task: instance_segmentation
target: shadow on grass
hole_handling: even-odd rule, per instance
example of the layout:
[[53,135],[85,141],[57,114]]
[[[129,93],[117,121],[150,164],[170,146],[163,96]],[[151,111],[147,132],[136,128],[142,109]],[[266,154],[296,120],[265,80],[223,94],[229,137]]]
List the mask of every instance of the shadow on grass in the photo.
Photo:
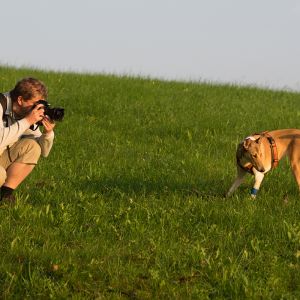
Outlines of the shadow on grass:
[[169,179],[163,179],[160,181],[155,180],[151,181],[147,180],[147,181],[136,178],[123,177],[121,178],[93,178],[85,180],[76,185],[78,190],[79,188],[82,192],[91,193],[99,193],[104,195],[129,196],[147,196],[152,195],[157,197],[175,194],[184,197],[194,196],[205,199],[216,198],[223,198],[226,190],[219,187],[224,186],[224,182],[206,179],[204,180],[200,180],[196,183],[184,182],[185,181],[179,182],[173,181]]

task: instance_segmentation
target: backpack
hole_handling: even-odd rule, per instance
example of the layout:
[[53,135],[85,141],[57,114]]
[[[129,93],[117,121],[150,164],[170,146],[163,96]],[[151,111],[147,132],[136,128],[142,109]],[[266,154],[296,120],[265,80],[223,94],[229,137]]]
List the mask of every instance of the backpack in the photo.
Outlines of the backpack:
[[7,107],[7,101],[6,97],[2,94],[0,92],[0,103],[2,107],[3,111],[2,119],[3,121],[4,117]]

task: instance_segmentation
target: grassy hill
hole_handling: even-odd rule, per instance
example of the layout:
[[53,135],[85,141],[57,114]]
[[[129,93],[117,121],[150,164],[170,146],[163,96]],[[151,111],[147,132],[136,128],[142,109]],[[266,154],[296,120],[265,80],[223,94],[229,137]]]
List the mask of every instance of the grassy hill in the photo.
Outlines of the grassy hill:
[[49,157],[40,161],[39,165],[18,190],[18,203],[14,208],[1,207],[0,212],[0,289],[4,299],[32,298],[119,299],[190,299],[222,298],[235,299],[254,298],[291,299],[300,298],[300,253],[299,192],[286,161],[280,162],[280,167],[268,174],[255,201],[250,199],[249,192],[253,180],[251,176],[229,200],[222,198],[235,177],[235,149],[238,142],[251,133],[282,128],[300,128],[300,94],[247,87],[201,83],[168,82],[139,78],[47,72],[35,70],[0,67],[0,92],[9,91],[21,77],[33,76],[43,80],[49,88],[49,102],[54,106],[63,106],[66,110],[65,120],[57,125],[55,144]]

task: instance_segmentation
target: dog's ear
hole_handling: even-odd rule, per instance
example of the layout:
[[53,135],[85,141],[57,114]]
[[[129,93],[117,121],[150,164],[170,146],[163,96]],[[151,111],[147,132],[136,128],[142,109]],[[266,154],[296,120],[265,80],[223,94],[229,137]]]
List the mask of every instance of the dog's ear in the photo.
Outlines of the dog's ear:
[[249,147],[252,142],[252,140],[248,138],[244,140],[243,145],[244,150],[246,150],[247,151]]
[[261,144],[261,137],[259,137],[259,138],[254,141],[258,144]]

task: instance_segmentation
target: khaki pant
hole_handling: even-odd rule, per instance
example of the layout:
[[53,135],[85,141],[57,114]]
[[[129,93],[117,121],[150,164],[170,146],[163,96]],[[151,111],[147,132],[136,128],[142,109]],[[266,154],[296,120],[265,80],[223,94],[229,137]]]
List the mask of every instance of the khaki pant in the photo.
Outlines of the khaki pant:
[[6,171],[11,164],[15,162],[21,163],[28,164],[36,165],[38,161],[41,154],[41,148],[37,141],[33,139],[27,138],[22,138],[9,148],[9,152],[7,149],[0,155],[0,187],[4,184],[7,176]]

